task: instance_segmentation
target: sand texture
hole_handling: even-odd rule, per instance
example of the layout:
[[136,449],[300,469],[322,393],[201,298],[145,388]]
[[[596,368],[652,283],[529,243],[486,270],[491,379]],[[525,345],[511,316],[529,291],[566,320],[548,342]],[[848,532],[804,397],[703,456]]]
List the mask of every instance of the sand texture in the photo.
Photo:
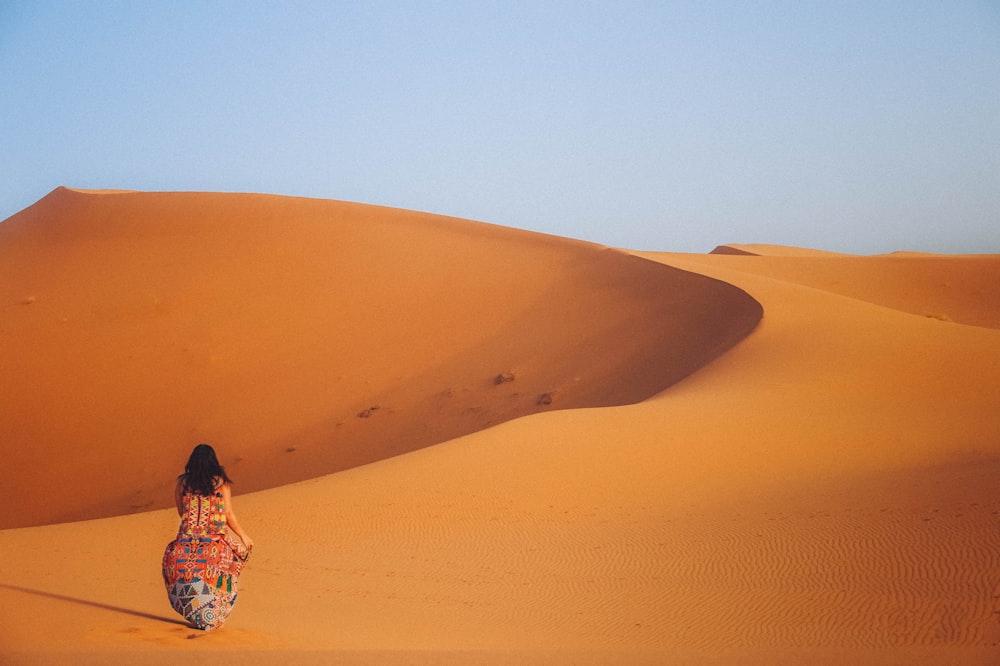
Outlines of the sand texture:
[[[631,252],[453,218],[340,202],[259,195],[75,191],[62,188],[0,224],[0,439],[6,464],[0,467],[0,663],[169,663],[200,656],[224,663],[573,663],[997,663],[1000,636],[1000,255],[951,256],[905,253],[868,257],[759,245],[728,245],[706,255]],[[207,635],[189,628],[169,609],[159,574],[159,557],[177,527],[169,490],[192,445],[212,442],[234,480],[239,517],[257,543],[233,616],[222,630]]]

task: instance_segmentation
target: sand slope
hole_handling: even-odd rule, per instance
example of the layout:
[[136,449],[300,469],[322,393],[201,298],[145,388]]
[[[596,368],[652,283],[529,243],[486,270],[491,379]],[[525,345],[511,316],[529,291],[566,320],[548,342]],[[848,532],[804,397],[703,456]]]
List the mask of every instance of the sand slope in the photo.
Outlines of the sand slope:
[[[928,317],[923,312],[987,313],[996,307],[978,273],[992,270],[982,257],[870,258],[817,256],[779,265],[779,257],[643,253],[647,258],[734,285],[762,303],[765,315],[753,334],[690,376],[640,403],[536,413],[367,466],[238,497],[241,516],[258,543],[236,612],[222,632],[201,636],[173,621],[155,570],[176,520],[169,510],[0,532],[0,646],[14,663],[57,663],[68,656],[93,664],[116,656],[150,664],[208,653],[222,663],[486,663],[995,663],[1000,644],[1000,500],[995,492],[1000,466],[1000,330]],[[939,270],[969,276],[953,287],[897,296]],[[826,287],[838,273],[860,288],[872,276],[864,298]],[[582,292],[594,288],[577,275]]]

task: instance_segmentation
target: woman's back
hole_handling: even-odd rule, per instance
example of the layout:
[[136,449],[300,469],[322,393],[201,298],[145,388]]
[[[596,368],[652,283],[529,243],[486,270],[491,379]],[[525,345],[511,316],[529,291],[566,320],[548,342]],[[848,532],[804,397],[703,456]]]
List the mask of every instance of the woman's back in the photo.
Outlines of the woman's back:
[[183,510],[178,536],[197,538],[208,538],[222,534],[226,526],[226,506],[221,490],[217,490],[211,495],[204,495],[189,491],[184,491],[181,498]]

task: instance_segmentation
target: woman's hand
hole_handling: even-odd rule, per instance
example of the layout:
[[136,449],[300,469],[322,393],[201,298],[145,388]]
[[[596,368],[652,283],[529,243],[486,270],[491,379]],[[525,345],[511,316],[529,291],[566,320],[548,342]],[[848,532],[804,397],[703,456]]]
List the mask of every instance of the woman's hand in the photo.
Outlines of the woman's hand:
[[248,550],[252,550],[254,544],[252,539],[246,534],[241,534],[241,538]]

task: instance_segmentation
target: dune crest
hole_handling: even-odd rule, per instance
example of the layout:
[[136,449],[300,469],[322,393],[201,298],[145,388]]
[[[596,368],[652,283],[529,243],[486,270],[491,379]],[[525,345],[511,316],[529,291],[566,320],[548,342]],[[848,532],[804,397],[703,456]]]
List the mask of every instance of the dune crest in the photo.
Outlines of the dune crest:
[[0,224],[0,306],[5,311],[0,343],[6,357],[0,436],[8,462],[0,471],[0,499],[16,505],[35,483],[23,470],[42,472],[52,491],[3,518],[0,528],[77,520],[162,508],[171,502],[171,482],[193,445],[204,440],[217,446],[241,493],[286,484],[413,450],[540,411],[634,403],[655,394],[707,363],[748,334],[761,318],[760,304],[732,285],[591,244],[435,215],[344,202],[249,194],[87,192],[61,188]]
[[64,186],[60,186],[56,191],[63,191],[80,194],[98,195],[105,194],[117,194],[132,193],[136,192],[135,190],[117,189],[96,189],[74,188]]

